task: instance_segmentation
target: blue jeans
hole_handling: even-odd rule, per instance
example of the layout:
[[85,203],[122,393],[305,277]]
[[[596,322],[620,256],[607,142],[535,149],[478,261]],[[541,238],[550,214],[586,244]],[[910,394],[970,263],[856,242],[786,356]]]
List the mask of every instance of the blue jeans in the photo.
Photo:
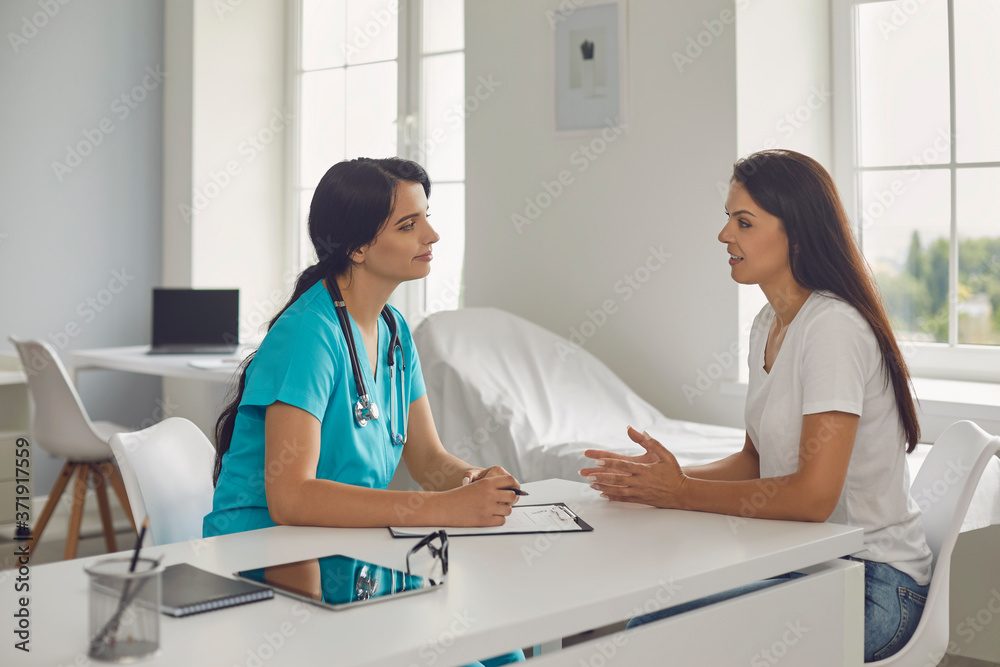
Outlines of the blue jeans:
[[[865,638],[864,661],[870,662],[886,658],[896,653],[909,641],[917,627],[925,605],[928,586],[920,586],[911,577],[887,564],[850,557],[845,558],[863,563],[865,568]],[[796,571],[696,600],[660,611],[634,618],[628,624],[629,628],[689,611],[775,585],[804,575]]]

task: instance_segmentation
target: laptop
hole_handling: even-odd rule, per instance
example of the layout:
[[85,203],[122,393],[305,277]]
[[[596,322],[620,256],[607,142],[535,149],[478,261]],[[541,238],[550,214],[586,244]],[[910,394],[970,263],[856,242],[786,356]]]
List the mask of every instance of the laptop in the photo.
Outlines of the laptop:
[[228,289],[153,288],[152,326],[152,345],[149,354],[234,354],[238,348],[239,316],[239,289]]

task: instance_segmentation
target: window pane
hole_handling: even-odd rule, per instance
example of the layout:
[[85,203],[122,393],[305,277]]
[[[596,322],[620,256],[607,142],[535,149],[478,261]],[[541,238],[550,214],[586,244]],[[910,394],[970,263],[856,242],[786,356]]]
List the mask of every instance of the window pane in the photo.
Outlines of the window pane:
[[348,157],[395,157],[397,149],[397,63],[393,62],[347,68],[346,98],[350,100],[346,112],[346,145]]
[[950,179],[948,170],[870,171],[862,175],[862,240],[864,253],[874,272],[898,337],[903,340],[948,342],[948,301],[950,237]]
[[958,342],[969,344],[1000,344],[1000,215],[996,207],[995,193],[1000,191],[1000,169],[964,169],[957,172],[957,212],[959,245],[958,312]]
[[423,7],[423,52],[427,53],[454,50],[460,50],[464,48],[464,0],[424,0]]
[[358,64],[397,59],[398,12],[399,1],[381,0],[347,0],[347,29],[345,49],[348,64]]
[[345,157],[345,146],[344,69],[335,69],[302,74],[301,80],[301,96],[300,111],[301,121],[299,186],[313,188],[328,168]]
[[927,0],[923,3],[901,0],[893,2],[877,2],[858,6],[858,88],[861,164],[865,166],[884,166],[920,163],[947,163],[950,159],[950,131],[947,8],[945,0]]
[[308,218],[311,201],[314,193],[314,189],[306,189],[299,192],[299,214],[300,212],[299,228],[300,232],[299,257],[300,264],[299,271],[313,264],[317,261],[317,256],[309,235],[308,228]]
[[1000,43],[997,38],[1000,33],[1000,0],[957,0],[955,4],[955,26],[957,159],[964,162],[987,161],[1000,161],[1000,125],[997,121],[1000,104]]
[[464,176],[465,129],[464,112],[464,53],[454,53],[445,55],[425,57],[423,61],[423,90],[422,133],[423,142],[419,154],[432,180],[462,180]]
[[426,279],[425,314],[458,308],[460,304],[463,259],[465,243],[465,211],[464,184],[432,184],[431,197],[429,201],[430,222],[440,236],[440,241],[434,245],[433,252],[434,256],[431,273]]
[[301,67],[305,70],[310,70],[340,66],[344,66],[344,48],[346,13],[346,0],[303,0],[302,11]]

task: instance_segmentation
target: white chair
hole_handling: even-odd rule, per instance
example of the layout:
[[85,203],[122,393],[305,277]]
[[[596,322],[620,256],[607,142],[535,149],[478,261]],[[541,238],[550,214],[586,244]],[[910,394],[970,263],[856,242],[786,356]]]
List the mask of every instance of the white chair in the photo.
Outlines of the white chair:
[[91,421],[65,368],[55,351],[44,341],[18,339],[12,336],[8,339],[15,345],[27,376],[29,391],[34,406],[31,427],[32,442],[51,454],[67,459],[49,495],[47,503],[32,529],[33,540],[28,543],[29,554],[38,545],[47,524],[70,479],[76,477],[64,559],[75,558],[89,479],[93,481],[99,507],[107,552],[117,551],[105,483],[110,484],[127,516],[132,518],[124,486],[113,461],[108,441],[112,435],[129,429],[111,422]]
[[188,420],[174,416],[141,431],[117,434],[111,438],[110,446],[118,463],[136,522],[140,524],[149,516],[149,543],[156,545],[201,538],[203,517],[212,511],[214,489],[212,478],[215,454],[214,446],[197,426]]
[[924,611],[916,631],[907,644],[892,657],[867,664],[880,667],[926,666],[930,658],[942,660],[949,642],[950,629],[949,606],[951,556],[969,505],[984,470],[991,457],[1000,453],[1000,436],[992,436],[970,421],[959,421],[947,428],[933,445],[911,486],[911,494],[921,507],[923,524],[928,544],[934,556],[933,572]]

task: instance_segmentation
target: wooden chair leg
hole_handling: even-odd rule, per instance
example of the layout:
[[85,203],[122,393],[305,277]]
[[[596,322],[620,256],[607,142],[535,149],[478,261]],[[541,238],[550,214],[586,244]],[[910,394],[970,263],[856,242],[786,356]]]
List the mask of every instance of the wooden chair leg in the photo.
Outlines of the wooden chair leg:
[[95,491],[99,507],[101,520],[105,542],[108,553],[113,553],[117,551],[112,519],[107,493],[106,484],[106,479],[99,464],[91,464],[90,466],[92,477],[95,483]]
[[63,492],[74,472],[77,465],[69,461],[66,461],[49,495],[45,506],[40,517],[36,521],[31,533],[32,538],[28,543],[27,547],[29,556],[40,540],[43,532],[57,505]]
[[138,534],[138,530],[127,495],[123,481],[117,468],[111,460],[100,463],[102,472],[112,487],[124,511],[131,523],[134,531]]
[[90,467],[86,464],[78,464],[77,469],[76,480],[73,492],[73,501],[63,560],[69,560],[75,558],[77,550],[81,525]]

